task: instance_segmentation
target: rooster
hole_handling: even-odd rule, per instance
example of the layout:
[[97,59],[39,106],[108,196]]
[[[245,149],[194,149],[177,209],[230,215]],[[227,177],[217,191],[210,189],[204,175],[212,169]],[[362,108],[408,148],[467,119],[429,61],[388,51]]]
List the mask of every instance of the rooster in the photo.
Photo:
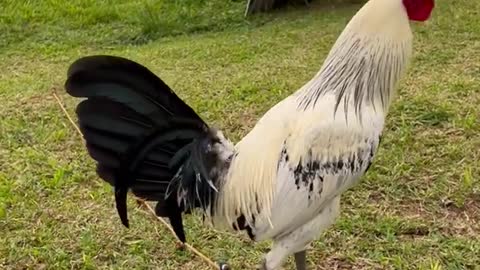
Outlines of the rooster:
[[427,21],[434,7],[434,0],[369,0],[353,17],[335,43],[319,72],[298,90],[267,111],[250,132],[235,145],[218,130],[210,126],[172,91],[163,81],[142,65],[122,57],[100,55],[84,57],[75,61],[69,68],[65,88],[69,95],[85,99],[77,106],[76,113],[89,155],[96,161],[98,175],[114,187],[116,206],[122,223],[128,227],[126,199],[128,191],[143,199],[156,202],[156,214],[168,218],[179,239],[186,241],[181,215],[197,210],[202,213],[205,221],[217,228],[246,231],[253,241],[273,240],[273,246],[260,263],[260,268],[267,270],[279,269],[290,255],[294,255],[297,270],[306,270],[306,248],[339,217],[341,194],[356,185],[368,169],[377,152],[388,110],[398,83],[405,72],[412,54],[412,34],[409,21]]

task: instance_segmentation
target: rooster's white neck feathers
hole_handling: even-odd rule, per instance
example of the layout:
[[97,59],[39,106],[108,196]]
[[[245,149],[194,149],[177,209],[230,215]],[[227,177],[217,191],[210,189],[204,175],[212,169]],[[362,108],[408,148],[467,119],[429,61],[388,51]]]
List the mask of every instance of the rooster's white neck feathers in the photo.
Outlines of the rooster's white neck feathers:
[[354,16],[340,36],[330,52],[321,69],[312,80],[302,87],[297,93],[300,109],[314,108],[318,99],[326,94],[334,94],[336,98],[335,112],[339,109],[344,109],[347,117],[349,109],[353,109],[356,115],[361,119],[361,115],[363,106],[372,106],[375,110],[380,109],[385,113],[388,109],[395,90],[396,85],[402,76],[408,64],[411,53],[412,36],[407,15],[401,0],[371,0]]

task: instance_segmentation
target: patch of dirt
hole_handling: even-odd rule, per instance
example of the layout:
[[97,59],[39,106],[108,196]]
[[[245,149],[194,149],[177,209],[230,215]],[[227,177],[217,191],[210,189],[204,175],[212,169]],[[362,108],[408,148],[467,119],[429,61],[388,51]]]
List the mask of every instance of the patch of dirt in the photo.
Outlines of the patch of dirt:
[[370,261],[370,260],[363,258],[358,258],[353,262],[346,258],[334,255],[323,260],[317,262],[314,269],[321,270],[349,270],[366,269],[375,270],[380,269],[384,269],[383,267]]
[[403,216],[407,219],[417,219],[425,221],[432,225],[432,229],[428,227],[424,228],[408,228],[402,235],[422,236],[427,235],[438,227],[441,233],[450,235],[469,236],[474,236],[480,233],[480,194],[475,194],[466,199],[465,203],[460,207],[456,206],[452,201],[445,200],[439,203],[439,207],[432,210],[428,209],[420,202],[411,202],[398,206],[397,215]]
[[442,209],[441,213],[444,215],[443,218],[451,227],[448,228],[448,232],[455,234],[465,235],[470,235],[472,236],[480,234],[480,194],[474,194],[467,199],[461,207],[460,207],[449,201],[444,201],[442,205]]

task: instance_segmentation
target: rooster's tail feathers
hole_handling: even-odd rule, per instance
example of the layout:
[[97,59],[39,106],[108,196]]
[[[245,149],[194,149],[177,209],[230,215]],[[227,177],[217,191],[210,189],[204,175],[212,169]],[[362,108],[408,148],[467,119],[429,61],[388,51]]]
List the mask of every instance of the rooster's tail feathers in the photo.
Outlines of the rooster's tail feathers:
[[[186,241],[182,224],[181,213],[193,207],[201,207],[205,209],[212,206],[219,179],[212,179],[213,166],[218,166],[218,151],[223,151],[223,143],[201,118],[186,104],[159,78],[142,65],[123,58],[111,56],[89,56],[75,61],[68,70],[68,78],[65,85],[67,92],[74,97],[88,98],[78,105],[76,111],[81,131],[85,139],[89,155],[97,162],[97,172],[100,177],[114,186],[117,209],[123,224],[128,227],[126,196],[129,189],[136,195],[147,200],[158,201],[157,212],[169,217],[175,231],[181,240]],[[221,147],[212,147],[218,143]]]

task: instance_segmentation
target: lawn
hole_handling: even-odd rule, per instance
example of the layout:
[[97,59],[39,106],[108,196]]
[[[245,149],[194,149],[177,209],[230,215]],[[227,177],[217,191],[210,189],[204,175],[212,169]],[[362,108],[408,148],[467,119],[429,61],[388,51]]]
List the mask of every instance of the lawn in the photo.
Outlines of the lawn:
[[[245,1],[201,0],[180,1],[162,0],[44,0],[30,1],[2,0],[0,4],[0,162],[0,269],[210,269],[202,260],[188,252],[176,249],[174,239],[162,225],[129,199],[131,230],[122,226],[115,210],[112,189],[95,176],[94,164],[87,154],[80,138],[64,116],[51,92],[56,89],[72,115],[77,101],[64,94],[63,85],[68,65],[79,57],[91,54],[111,54],[125,56],[146,65],[162,78],[206,120],[225,131],[228,136],[238,141],[266,110],[301,86],[316,73],[338,34],[359,7],[358,1],[316,0],[310,8],[297,7],[245,20],[243,16]],[[414,60],[406,78],[402,83],[391,111],[378,157],[360,185],[343,196],[342,213],[338,222],[315,242],[309,257],[309,264],[315,269],[480,269],[480,1],[467,0],[439,1],[431,22],[415,26]],[[235,269],[253,269],[268,248],[268,242],[254,245],[245,236],[219,232],[202,226],[197,216],[188,218],[188,237],[193,245],[215,260],[228,260]]]

